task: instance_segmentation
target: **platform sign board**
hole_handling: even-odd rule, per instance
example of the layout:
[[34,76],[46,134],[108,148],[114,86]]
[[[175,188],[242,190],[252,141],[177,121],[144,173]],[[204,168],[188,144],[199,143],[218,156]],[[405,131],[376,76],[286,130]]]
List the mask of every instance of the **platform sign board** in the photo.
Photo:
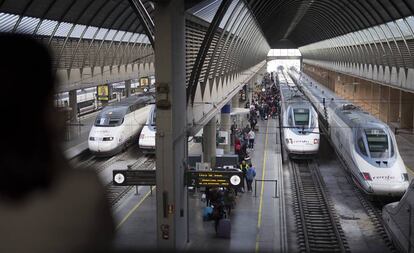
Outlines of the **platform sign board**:
[[109,99],[109,86],[107,85],[98,85],[97,88],[97,99],[100,101],[108,101]]
[[156,171],[154,170],[113,170],[113,184],[117,186],[139,185],[148,185],[146,186],[156,185]]
[[140,80],[140,86],[148,86],[149,84],[149,78],[147,77],[141,77]]
[[243,173],[240,171],[190,171],[186,172],[187,180],[187,186],[200,187],[219,187],[234,188],[238,188],[243,187]]

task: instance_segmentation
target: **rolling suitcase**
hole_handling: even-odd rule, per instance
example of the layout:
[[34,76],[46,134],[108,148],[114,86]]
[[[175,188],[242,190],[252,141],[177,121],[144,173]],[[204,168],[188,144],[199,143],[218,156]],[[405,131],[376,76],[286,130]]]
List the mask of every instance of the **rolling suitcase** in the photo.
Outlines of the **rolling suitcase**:
[[230,238],[231,232],[231,226],[230,219],[224,218],[219,220],[217,232],[217,236],[223,238]]
[[207,221],[211,220],[211,216],[213,212],[213,208],[210,206],[206,206],[208,207],[204,207],[203,212],[203,221]]

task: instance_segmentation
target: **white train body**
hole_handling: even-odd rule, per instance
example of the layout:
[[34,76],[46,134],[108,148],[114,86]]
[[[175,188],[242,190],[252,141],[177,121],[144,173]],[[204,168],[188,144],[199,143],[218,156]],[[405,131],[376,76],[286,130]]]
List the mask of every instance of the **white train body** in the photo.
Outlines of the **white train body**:
[[150,97],[138,97],[134,96],[109,106],[104,107],[101,112],[97,116],[95,122],[90,131],[88,141],[89,150],[96,155],[107,156],[115,154],[126,148],[137,136],[142,127],[145,123],[149,110],[149,106],[146,104],[150,101]]
[[308,77],[304,81],[304,78],[300,78],[297,72],[291,72],[292,76],[296,79],[305,95],[310,99],[329,126],[328,130],[328,134],[337,152],[345,163],[350,171],[356,184],[368,194],[380,196],[402,196],[408,187],[408,175],[403,161],[399,153],[395,137],[388,125],[345,100],[337,97],[334,93],[321,85],[316,85],[315,81]]
[[140,148],[143,152],[144,153],[148,153],[155,154],[156,142],[156,107],[154,103],[153,105],[151,105],[145,125],[142,129],[141,133],[140,134],[138,143]]
[[288,154],[293,158],[306,158],[317,154],[319,150],[320,135],[319,130],[318,115],[310,102],[304,97],[290,78],[286,75],[279,73],[278,78],[280,87],[281,101],[282,130],[283,136],[283,143]]

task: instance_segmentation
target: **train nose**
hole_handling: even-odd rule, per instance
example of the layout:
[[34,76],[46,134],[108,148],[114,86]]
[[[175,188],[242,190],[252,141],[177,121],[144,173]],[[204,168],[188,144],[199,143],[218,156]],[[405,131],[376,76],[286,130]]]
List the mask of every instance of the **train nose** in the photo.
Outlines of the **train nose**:
[[404,183],[400,183],[380,184],[371,184],[371,187],[373,191],[376,195],[388,196],[397,197],[401,196],[404,194],[408,187],[408,182],[402,182]]

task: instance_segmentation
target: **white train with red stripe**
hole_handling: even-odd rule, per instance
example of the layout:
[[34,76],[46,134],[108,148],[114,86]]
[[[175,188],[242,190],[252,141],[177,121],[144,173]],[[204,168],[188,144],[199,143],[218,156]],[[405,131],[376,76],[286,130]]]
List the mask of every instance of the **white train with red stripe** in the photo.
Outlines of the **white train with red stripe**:
[[319,150],[320,135],[319,130],[318,115],[312,105],[298,89],[289,76],[283,72],[279,72],[278,76],[281,99],[281,109],[283,141],[285,149],[290,157],[298,159],[311,158],[317,154]]
[[369,195],[386,196],[402,196],[407,189],[409,184],[407,171],[399,152],[394,134],[388,126],[388,125],[348,101],[338,97],[336,94],[307,76],[293,71],[290,71],[291,75],[296,80],[303,92],[317,108],[320,114],[328,124],[327,132],[336,150],[350,171],[356,184]]

